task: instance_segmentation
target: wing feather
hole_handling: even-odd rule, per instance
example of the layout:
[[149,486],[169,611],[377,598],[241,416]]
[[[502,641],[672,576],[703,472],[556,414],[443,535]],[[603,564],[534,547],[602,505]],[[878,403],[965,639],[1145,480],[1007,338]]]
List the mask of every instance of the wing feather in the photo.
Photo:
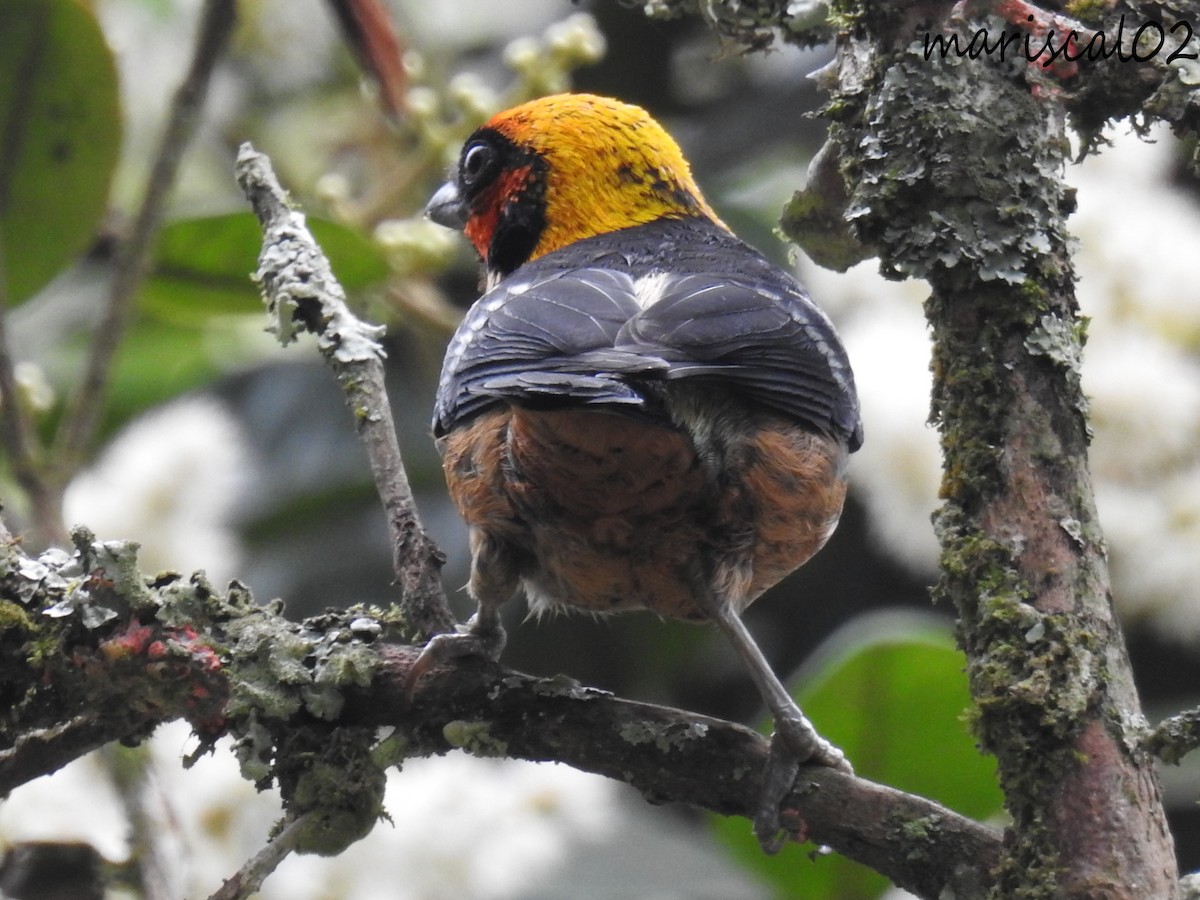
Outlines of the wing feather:
[[519,272],[483,296],[466,315],[450,344],[439,385],[434,414],[434,431],[437,436],[501,399],[530,403],[572,402],[630,407],[642,406],[644,398],[627,379],[664,377],[668,367],[664,360],[636,350],[619,350],[614,347],[616,335],[638,308],[631,275],[599,267],[524,276]]
[[759,402],[845,437],[855,450],[862,440],[857,398],[849,363],[830,320],[797,285],[781,277],[770,281],[700,273],[680,276],[665,287],[661,301],[631,317],[617,336],[616,348],[636,353],[660,356],[669,363],[668,379],[716,380],[734,386]]
[[857,396],[848,360],[831,322],[796,282],[741,243],[720,237],[710,242],[708,257],[680,257],[665,265],[648,265],[607,246],[581,258],[577,244],[527,265],[484,295],[468,312],[448,348],[434,411],[434,434],[443,435],[455,424],[501,401],[532,404],[579,403],[634,409],[645,405],[650,381],[711,381],[733,387],[752,400],[843,438],[855,450],[862,440]]

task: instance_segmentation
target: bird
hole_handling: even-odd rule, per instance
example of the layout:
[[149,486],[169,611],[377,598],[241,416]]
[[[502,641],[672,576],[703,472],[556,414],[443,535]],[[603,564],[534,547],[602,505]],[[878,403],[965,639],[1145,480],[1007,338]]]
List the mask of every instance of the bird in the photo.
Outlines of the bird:
[[465,655],[497,660],[506,641],[499,609],[522,592],[533,614],[572,609],[599,614],[644,608],[665,617],[714,624],[731,640],[776,724],[753,827],[764,849],[773,853],[787,838],[779,810],[803,763],[853,771],[843,752],[817,734],[778,678],[739,615],[762,593],[810,559],[834,533],[845,500],[848,458],[862,444],[863,430],[853,371],[832,323],[794,278],[734,235],[705,199],[677,142],[641,107],[593,94],[566,93],[533,100],[494,115],[468,137],[446,183],[433,194],[424,212],[433,222],[463,231],[482,261],[483,291],[448,342],[431,422],[451,498],[468,526],[471,566],[468,589],[478,608],[464,627],[431,638],[410,673],[410,686],[434,666]]

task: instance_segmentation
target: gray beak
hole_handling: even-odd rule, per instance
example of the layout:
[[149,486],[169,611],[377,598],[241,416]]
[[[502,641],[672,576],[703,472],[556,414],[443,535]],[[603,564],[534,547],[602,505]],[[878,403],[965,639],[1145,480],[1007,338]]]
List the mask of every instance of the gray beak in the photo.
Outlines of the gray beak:
[[451,181],[441,186],[430,199],[425,208],[424,213],[430,220],[445,227],[461,230],[465,227],[468,217],[468,209],[461,196],[455,183]]

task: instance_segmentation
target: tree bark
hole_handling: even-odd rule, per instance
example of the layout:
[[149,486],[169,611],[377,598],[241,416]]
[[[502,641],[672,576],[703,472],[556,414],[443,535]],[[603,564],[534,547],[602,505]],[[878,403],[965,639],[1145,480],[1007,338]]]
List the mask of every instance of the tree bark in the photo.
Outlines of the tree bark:
[[[1087,461],[1088,419],[1078,373],[1086,325],[1078,314],[1066,221],[1072,202],[1063,180],[1068,144],[1057,76],[988,59],[922,53],[921,28],[951,28],[949,21],[918,24],[910,13],[861,12],[840,45],[831,111],[854,235],[880,257],[885,274],[925,277],[933,289],[925,309],[934,340],[932,417],[939,427],[944,456],[943,505],[935,521],[943,551],[936,599],[953,602],[977,711],[975,730],[983,747],[997,756],[1000,781],[1012,819],[992,896],[1095,898],[1178,897],[1178,875],[1154,763],[1141,744],[1146,729],[1119,625],[1113,613],[1103,539],[1098,527]],[[968,37],[985,20],[960,24]]]

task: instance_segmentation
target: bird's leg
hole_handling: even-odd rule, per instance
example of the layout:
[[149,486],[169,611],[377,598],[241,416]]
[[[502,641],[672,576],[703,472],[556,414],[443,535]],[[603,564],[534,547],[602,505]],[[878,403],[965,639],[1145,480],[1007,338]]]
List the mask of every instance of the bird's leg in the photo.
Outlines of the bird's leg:
[[775,731],[772,737],[763,789],[754,821],[755,834],[766,852],[773,853],[780,850],[787,836],[781,835],[780,806],[794,785],[800,764],[822,765],[849,773],[853,770],[843,753],[817,733],[778,678],[747,628],[735,611],[706,589],[697,594],[706,610],[734,645],[774,719]]
[[502,545],[478,528],[471,528],[470,539],[472,557],[471,576],[468,585],[469,592],[478,604],[476,612],[465,625],[458,625],[455,632],[434,635],[427,643],[410,670],[404,684],[406,696],[411,700],[418,680],[433,667],[457,658],[474,656],[493,661],[498,659],[506,642],[506,635],[501,621],[500,607],[516,590],[518,576],[511,556]]

